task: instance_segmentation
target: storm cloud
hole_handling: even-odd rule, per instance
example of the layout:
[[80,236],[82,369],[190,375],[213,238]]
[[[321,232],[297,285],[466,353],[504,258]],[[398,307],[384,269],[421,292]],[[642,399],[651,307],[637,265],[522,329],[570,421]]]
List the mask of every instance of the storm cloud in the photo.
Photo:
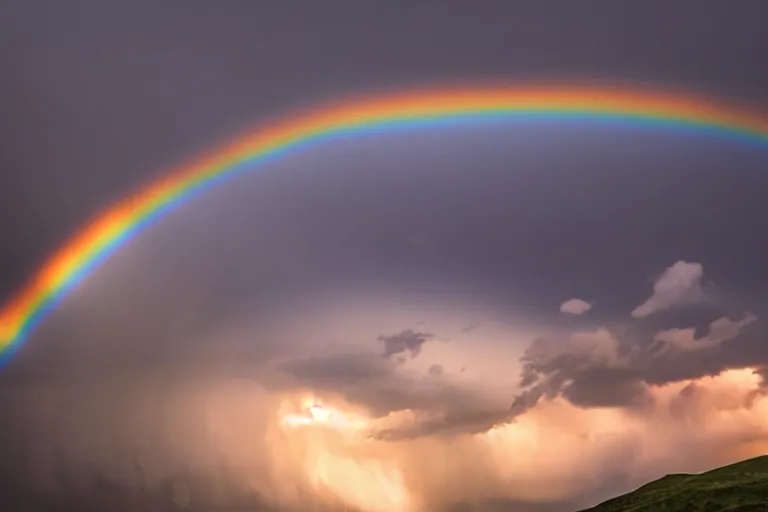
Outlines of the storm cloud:
[[[532,342],[521,359],[523,370],[520,384],[524,391],[515,399],[511,412],[518,414],[535,405],[542,398],[564,397],[575,405],[587,407],[621,406],[628,407],[648,405],[650,399],[649,386],[715,375],[729,368],[722,355],[723,345],[732,342],[758,318],[749,311],[736,319],[721,317],[711,322],[706,335],[695,338],[695,328],[665,330],[655,334],[652,339],[640,343],[622,340],[620,335],[603,328],[592,331],[575,332],[559,338],[540,338]],[[758,359],[751,364],[761,364]]]
[[377,338],[384,343],[384,350],[383,355],[387,358],[394,358],[400,355],[406,354],[413,358],[419,355],[422,345],[433,337],[431,334],[417,332],[410,330],[406,330],[396,334],[384,336]]
[[[340,136],[294,147],[215,185],[145,225],[55,306],[0,374],[0,473],[1,510],[213,510],[232,507],[287,511],[355,509],[366,512],[501,510],[572,512],[669,473],[698,471],[768,451],[767,250],[759,235],[768,231],[766,153],[760,144],[670,125],[489,118],[470,123],[438,123]],[[668,3],[660,19],[655,3],[545,6],[512,2],[467,11],[457,3],[352,3],[340,9],[320,2],[297,9],[281,3],[183,1],[179,5],[87,0],[44,2],[8,1],[0,4],[0,130],[6,143],[0,157],[1,296],[9,299],[70,234],[79,232],[95,212],[229,140],[316,105],[374,95],[381,90],[543,82],[691,92],[746,104],[756,116],[768,99],[768,67],[755,65],[767,51],[765,2]]]

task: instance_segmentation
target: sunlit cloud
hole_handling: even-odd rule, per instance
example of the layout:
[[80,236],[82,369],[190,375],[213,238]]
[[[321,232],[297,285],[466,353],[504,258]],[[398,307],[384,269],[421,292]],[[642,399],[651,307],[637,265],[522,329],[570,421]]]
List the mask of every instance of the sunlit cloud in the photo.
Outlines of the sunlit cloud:
[[700,303],[704,301],[706,297],[702,282],[703,274],[703,266],[699,263],[678,261],[666,269],[653,284],[653,294],[644,302],[635,308],[632,312],[632,317],[642,318],[661,311],[676,307]]
[[566,300],[560,307],[560,311],[563,313],[575,315],[581,315],[587,312],[592,308],[592,304],[588,302],[577,298]]

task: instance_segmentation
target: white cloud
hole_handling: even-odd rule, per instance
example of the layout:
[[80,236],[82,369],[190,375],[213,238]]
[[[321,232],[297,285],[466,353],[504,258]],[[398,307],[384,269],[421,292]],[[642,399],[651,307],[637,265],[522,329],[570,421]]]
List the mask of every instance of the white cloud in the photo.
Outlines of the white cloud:
[[632,316],[636,318],[643,318],[657,312],[670,309],[677,306],[699,303],[705,299],[705,295],[701,281],[703,277],[703,266],[699,263],[679,261],[666,269],[654,284],[652,296],[632,312]]
[[592,308],[592,304],[583,300],[576,298],[565,301],[560,307],[560,311],[564,313],[576,315],[581,315],[587,312]]

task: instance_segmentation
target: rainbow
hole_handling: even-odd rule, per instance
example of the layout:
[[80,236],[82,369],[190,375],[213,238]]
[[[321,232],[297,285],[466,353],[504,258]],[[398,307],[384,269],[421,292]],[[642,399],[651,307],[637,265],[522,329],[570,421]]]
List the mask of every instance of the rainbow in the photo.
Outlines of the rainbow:
[[171,171],[97,215],[46,261],[19,292],[0,309],[0,362],[7,361],[34,329],[59,302],[98,265],[155,219],[227,178],[256,167],[265,160],[299,148],[309,142],[374,131],[389,131],[411,126],[448,125],[475,121],[484,122],[496,119],[547,120],[586,122],[615,122],[653,126],[667,126],[733,138],[768,148],[768,117],[757,115],[752,111],[694,96],[663,91],[634,90],[627,88],[522,86],[428,90],[352,100],[295,116],[257,130],[187,165]]

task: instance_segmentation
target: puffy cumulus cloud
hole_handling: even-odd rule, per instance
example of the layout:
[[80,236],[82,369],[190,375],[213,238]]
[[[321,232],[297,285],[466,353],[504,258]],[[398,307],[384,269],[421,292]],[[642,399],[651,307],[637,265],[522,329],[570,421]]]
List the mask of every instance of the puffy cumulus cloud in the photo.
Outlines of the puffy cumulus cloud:
[[586,301],[577,298],[573,298],[566,301],[560,306],[560,311],[563,313],[575,315],[581,315],[587,312],[592,308],[592,304]]
[[646,317],[657,312],[680,306],[699,303],[705,301],[706,295],[702,284],[703,272],[703,266],[699,263],[678,261],[666,269],[656,281],[653,286],[653,294],[647,300],[632,311],[632,316],[636,318]]

